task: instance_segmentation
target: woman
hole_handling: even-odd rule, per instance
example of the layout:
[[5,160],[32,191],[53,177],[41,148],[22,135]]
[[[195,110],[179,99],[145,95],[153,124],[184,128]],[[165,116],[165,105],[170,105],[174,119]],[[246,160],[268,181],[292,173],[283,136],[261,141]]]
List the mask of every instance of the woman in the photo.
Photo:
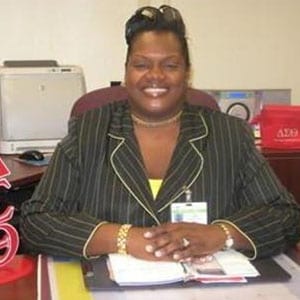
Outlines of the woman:
[[[163,6],[158,9],[151,7],[142,7],[126,22],[126,39],[128,46],[125,73],[125,83],[129,96],[128,101],[118,102],[87,112],[83,116],[70,120],[69,133],[57,147],[49,167],[31,199],[23,205],[21,230],[24,242],[30,250],[52,254],[91,257],[114,252],[125,253],[148,260],[159,260],[206,259],[216,251],[233,247],[244,252],[252,258],[273,255],[299,239],[299,207],[279,182],[260,153],[256,150],[249,127],[242,120],[198,106],[189,105],[184,101],[190,75],[190,62],[184,24],[178,10],[168,6]],[[193,207],[186,212],[186,206]],[[170,215],[174,216],[172,223]]]

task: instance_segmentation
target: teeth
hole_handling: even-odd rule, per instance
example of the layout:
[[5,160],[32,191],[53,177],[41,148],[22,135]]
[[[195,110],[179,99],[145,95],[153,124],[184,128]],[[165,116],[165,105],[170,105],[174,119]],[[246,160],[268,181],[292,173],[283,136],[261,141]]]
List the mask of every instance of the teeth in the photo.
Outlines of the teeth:
[[148,94],[154,97],[156,97],[166,92],[168,90],[165,88],[146,88],[144,91]]

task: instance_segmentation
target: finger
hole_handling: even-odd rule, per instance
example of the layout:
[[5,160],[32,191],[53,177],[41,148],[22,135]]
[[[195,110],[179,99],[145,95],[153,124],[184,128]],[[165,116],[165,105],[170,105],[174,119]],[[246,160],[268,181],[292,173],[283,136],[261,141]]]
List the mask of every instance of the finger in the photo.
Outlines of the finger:
[[[153,252],[156,257],[173,256],[175,252],[181,253],[179,252],[188,248],[190,244],[189,240],[185,238],[182,238],[171,240],[171,236],[164,235],[169,238],[164,239],[160,239],[156,245],[161,247],[156,250]],[[184,254],[179,255],[181,259],[182,255],[185,259],[187,254],[188,256],[191,252],[189,251]]]
[[190,261],[198,263],[203,263],[210,262],[213,258],[213,256],[208,253],[198,254],[199,252],[197,248],[197,245],[195,245],[190,242],[189,243],[189,244],[184,247],[183,246],[180,250],[174,251],[173,255],[173,259],[177,261]]
[[211,255],[205,255],[203,256],[197,257],[193,257],[192,260],[193,263],[198,264],[202,264],[210,262],[213,260],[213,256]]
[[184,248],[184,250],[179,251],[175,251],[173,254],[173,260],[178,261],[191,261],[192,259],[192,250],[189,246],[188,248]]
[[147,229],[144,233],[144,238],[149,239],[154,238],[162,234],[166,233],[166,231],[164,227],[158,226],[156,227],[152,227]]
[[161,235],[157,238],[155,237],[145,245],[145,248],[146,252],[151,253],[153,253],[157,251],[162,248],[166,247],[167,245],[171,243],[171,239],[169,235],[168,234],[164,234],[162,235]]

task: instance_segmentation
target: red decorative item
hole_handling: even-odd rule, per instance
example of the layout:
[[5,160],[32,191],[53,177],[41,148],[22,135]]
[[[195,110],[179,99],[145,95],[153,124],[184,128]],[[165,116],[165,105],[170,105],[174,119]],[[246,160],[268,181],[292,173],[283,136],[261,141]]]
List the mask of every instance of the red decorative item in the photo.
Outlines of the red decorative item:
[[1,158],[0,159],[0,187],[2,186],[6,188],[7,189],[9,189],[11,186],[7,179],[5,178],[3,178],[11,174],[10,171],[5,164]]
[[14,207],[12,206],[8,206],[5,210],[0,216],[0,230],[5,232],[3,236],[0,240],[0,250],[5,249],[4,254],[0,256],[0,269],[10,262],[15,256],[17,252],[19,245],[19,238],[17,230],[11,225],[12,224],[6,223],[12,218],[14,211]]
[[295,149],[300,149],[300,106],[282,105],[265,105],[262,110],[260,115],[255,118],[252,122],[252,124],[257,124],[260,126],[261,136],[261,144],[262,148]]
[[[13,281],[17,279],[25,276],[30,273],[34,270],[34,263],[32,259],[21,256],[16,256],[17,251],[19,246],[19,236],[17,231],[8,221],[12,219],[14,212],[14,206],[8,206],[0,216],[0,232],[4,234],[0,237],[0,250],[3,250],[3,252],[0,256],[0,284],[2,284]],[[5,187],[3,188],[9,189],[11,186],[7,179],[3,177],[10,175],[10,171],[9,170],[1,158],[0,159],[0,187]]]

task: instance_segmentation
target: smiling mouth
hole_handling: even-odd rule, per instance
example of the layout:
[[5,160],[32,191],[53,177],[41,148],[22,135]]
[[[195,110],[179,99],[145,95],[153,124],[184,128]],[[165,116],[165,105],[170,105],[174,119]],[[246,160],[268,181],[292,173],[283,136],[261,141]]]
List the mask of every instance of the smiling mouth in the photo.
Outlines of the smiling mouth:
[[166,88],[158,88],[148,87],[150,88],[145,88],[144,91],[146,94],[152,97],[156,97],[155,98],[160,96],[166,93],[169,90]]

